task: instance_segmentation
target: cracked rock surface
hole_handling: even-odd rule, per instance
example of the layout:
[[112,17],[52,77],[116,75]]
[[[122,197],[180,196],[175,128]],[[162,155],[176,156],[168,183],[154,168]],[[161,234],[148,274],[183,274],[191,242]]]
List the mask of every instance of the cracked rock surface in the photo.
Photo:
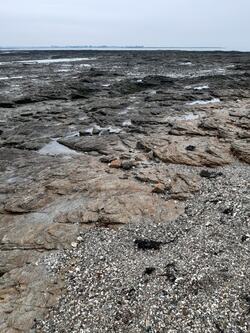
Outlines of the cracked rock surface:
[[17,51],[8,53],[0,52],[0,331],[4,333],[33,332],[191,332],[245,333],[249,331],[249,236],[250,91],[249,53],[191,52],[173,52]]

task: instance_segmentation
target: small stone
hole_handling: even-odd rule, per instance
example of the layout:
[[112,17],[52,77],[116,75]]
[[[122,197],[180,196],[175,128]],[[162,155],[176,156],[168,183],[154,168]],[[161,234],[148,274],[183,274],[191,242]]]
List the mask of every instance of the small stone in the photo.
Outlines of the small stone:
[[193,151],[197,148],[193,145],[188,145],[186,148],[187,151]]
[[74,249],[75,248],[77,247],[77,243],[76,242],[72,242],[71,245]]
[[114,157],[108,156],[104,156],[100,158],[100,162],[105,163],[111,163],[114,159]]
[[120,160],[116,159],[117,160],[114,160],[109,164],[110,168],[116,168],[117,169],[122,167],[122,162]]
[[159,241],[150,240],[146,239],[136,239],[134,242],[134,243],[140,251],[141,250],[159,250],[161,246],[163,243]]
[[146,275],[150,275],[157,269],[154,267],[147,267],[144,272],[143,274]]
[[216,178],[220,176],[223,176],[223,173],[221,172],[217,172],[205,170],[203,170],[200,172],[200,176],[204,178],[210,178],[208,179]]
[[157,193],[160,194],[165,193],[165,185],[161,183],[157,183],[153,189],[152,191],[153,193]]
[[98,127],[94,127],[92,133],[93,135],[97,135],[100,134],[101,130],[102,129]]
[[133,169],[134,163],[131,161],[123,161],[122,164],[122,168],[125,170],[130,170],[132,167]]

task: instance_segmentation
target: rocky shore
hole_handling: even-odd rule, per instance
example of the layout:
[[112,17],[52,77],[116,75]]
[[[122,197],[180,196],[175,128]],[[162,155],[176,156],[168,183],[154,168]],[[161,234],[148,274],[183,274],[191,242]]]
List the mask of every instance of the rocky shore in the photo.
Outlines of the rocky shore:
[[29,332],[125,332],[245,333],[249,332],[250,298],[249,250],[250,238],[249,224],[250,126],[250,54],[231,52],[163,52],[31,51],[0,52],[0,332],[7,333]]

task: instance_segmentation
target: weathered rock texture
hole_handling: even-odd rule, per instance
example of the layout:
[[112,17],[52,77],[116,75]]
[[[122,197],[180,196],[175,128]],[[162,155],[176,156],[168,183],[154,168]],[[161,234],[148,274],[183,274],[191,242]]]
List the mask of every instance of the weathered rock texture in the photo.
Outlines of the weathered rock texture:
[[[169,224],[185,214],[190,202],[196,198],[202,190],[202,182],[217,177],[216,168],[231,165],[245,165],[246,170],[250,161],[249,141],[250,111],[250,91],[249,54],[217,54],[161,52],[133,52],[129,53],[60,51],[56,52],[30,52],[0,53],[0,331],[4,333],[31,332],[35,330],[35,321],[44,317],[51,307],[56,304],[65,287],[62,271],[55,275],[44,263],[46,256],[74,247],[78,236],[91,229],[106,228],[117,229],[130,224]],[[84,58],[73,62],[34,63],[30,60],[65,58]],[[212,168],[214,174],[200,174],[200,170]]]

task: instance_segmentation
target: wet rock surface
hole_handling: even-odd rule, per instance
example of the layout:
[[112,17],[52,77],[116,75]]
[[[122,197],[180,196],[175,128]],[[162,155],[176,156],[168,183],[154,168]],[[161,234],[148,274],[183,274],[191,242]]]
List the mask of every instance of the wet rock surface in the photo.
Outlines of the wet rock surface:
[[0,332],[248,332],[249,300],[249,170],[250,78],[248,53],[122,52],[45,51],[0,53]]

